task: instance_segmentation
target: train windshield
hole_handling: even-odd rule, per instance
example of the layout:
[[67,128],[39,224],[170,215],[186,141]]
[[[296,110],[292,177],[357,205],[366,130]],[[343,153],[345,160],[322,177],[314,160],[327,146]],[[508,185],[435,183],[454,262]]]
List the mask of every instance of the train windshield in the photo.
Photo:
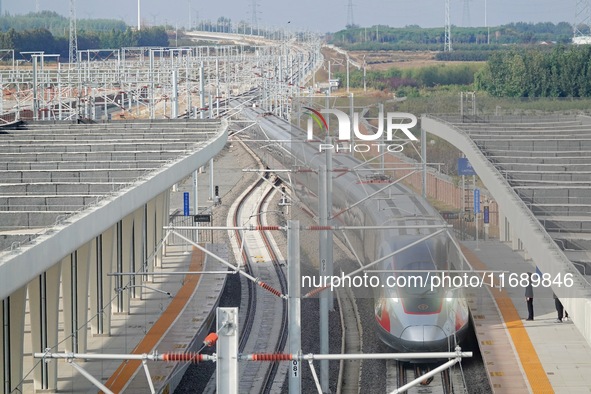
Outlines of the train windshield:
[[438,296],[441,292],[439,288],[431,286],[431,276],[434,274],[430,272],[405,272],[398,275],[401,276],[397,279],[397,283],[402,292],[400,293],[409,296],[422,296],[426,297],[433,296]]
[[443,296],[444,292],[442,288],[432,286],[431,277],[436,273],[432,271],[436,268],[432,262],[425,262],[423,263],[415,263],[407,267],[404,271],[400,273],[399,281],[406,281],[405,286],[399,287],[399,293],[405,312],[411,314],[435,314],[441,311]]
[[431,278],[435,273],[436,268],[433,262],[429,261],[416,261],[405,266],[403,272],[399,273],[400,278],[397,279],[398,284],[402,289],[401,295],[416,297],[416,296],[427,297],[435,296],[435,298],[439,297],[441,293],[441,289],[432,286]]

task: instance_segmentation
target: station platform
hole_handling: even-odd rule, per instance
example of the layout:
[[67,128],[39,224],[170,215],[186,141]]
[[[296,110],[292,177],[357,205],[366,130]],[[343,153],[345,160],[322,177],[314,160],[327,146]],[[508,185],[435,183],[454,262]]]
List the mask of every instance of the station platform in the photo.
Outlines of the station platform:
[[[527,311],[524,288],[519,286],[512,288],[506,284],[502,291],[498,288],[469,289],[467,295],[484,364],[494,393],[591,393],[591,347],[573,323],[569,321],[558,323],[552,289],[543,287],[534,288],[534,321],[526,321]],[[535,272],[536,268],[532,261],[525,260],[522,255],[497,240],[479,241],[462,241],[463,252],[474,270],[495,270],[513,273]]]
[[[160,268],[156,268],[155,272],[162,272],[163,276],[155,276],[153,282],[143,282],[146,286],[141,289],[141,298],[131,299],[129,313],[113,315],[110,335],[98,336],[89,335],[86,353],[133,354],[150,353],[155,350],[161,353],[169,353],[198,351],[215,315],[215,310],[224,287],[227,275],[210,273],[198,275],[167,275],[167,273],[194,271],[224,271],[225,267],[202,252],[170,234]],[[79,360],[78,364],[114,392],[137,393],[150,393],[149,385],[140,361],[102,360]],[[215,158],[214,171],[214,185],[218,185],[222,196],[230,201],[241,187],[239,182],[248,182],[242,171],[236,171],[236,165],[246,169],[253,166],[251,156],[238,146],[231,143]],[[182,377],[189,363],[148,362],[148,367],[156,392],[172,392]],[[64,360],[52,361],[62,363],[58,369],[58,392],[95,393],[99,390],[72,367],[67,366]],[[174,218],[193,219],[182,215],[185,191],[191,193],[191,208],[193,213],[193,178],[189,176],[178,183],[170,193],[170,219],[175,225],[193,225],[192,221],[175,223]],[[203,207],[211,205],[211,168],[208,163],[198,174],[200,213],[208,213]],[[201,238],[208,250],[223,258],[229,258],[230,251],[225,243],[218,235]],[[24,392],[34,392],[33,378],[30,374],[24,381]],[[214,222],[219,216],[225,218],[223,205],[214,214]],[[25,341],[25,353],[32,353],[31,341]],[[34,365],[25,358],[24,370],[30,370]],[[30,333],[30,322],[24,329]],[[191,232],[183,234],[192,238]],[[63,341],[63,330],[59,339]]]
[[[155,277],[152,282],[147,282],[140,299],[132,299],[129,313],[113,315],[112,322],[111,336],[89,336],[87,353],[98,354],[147,354],[157,351],[161,353],[172,353],[198,350],[214,318],[216,306],[224,286],[226,275],[220,274],[208,274],[173,276],[168,274],[178,271],[219,271],[221,266],[196,248],[192,250],[184,246],[167,247],[161,268],[154,270],[163,274]],[[114,392],[139,393],[150,392],[148,382],[140,361],[102,360],[77,360],[75,362]],[[182,377],[188,363],[148,362],[148,367],[157,392],[165,391],[167,386],[174,386]],[[98,388],[73,368],[61,366],[58,370],[58,392],[99,392]],[[228,254],[226,245],[214,244],[206,246],[209,250],[221,256]],[[32,377],[24,379],[23,392],[34,392]],[[30,343],[26,343],[26,351],[31,352]],[[52,360],[56,362],[66,364],[66,360]]]
[[[223,266],[200,250],[193,248],[192,252],[188,254],[184,251],[185,259],[184,263],[179,262],[178,267],[179,271],[188,266],[190,271],[203,271],[203,274],[172,277],[163,275],[159,280],[166,286],[170,281],[179,283],[180,287],[170,305],[162,313],[150,330],[134,349],[134,353],[148,353],[156,349],[159,353],[172,353],[199,352],[212,324],[215,320],[215,312],[228,275],[218,273],[225,270]],[[150,372],[154,386],[157,392],[172,392],[181,380],[189,365],[185,362],[177,363],[158,362],[149,364]],[[138,362],[133,379],[127,384],[122,376],[125,369],[131,372],[134,368],[131,362],[123,362],[111,377],[110,381],[125,384],[125,393],[149,393],[149,386],[144,372]],[[207,250],[223,258],[228,258],[228,247],[223,244],[206,244]]]

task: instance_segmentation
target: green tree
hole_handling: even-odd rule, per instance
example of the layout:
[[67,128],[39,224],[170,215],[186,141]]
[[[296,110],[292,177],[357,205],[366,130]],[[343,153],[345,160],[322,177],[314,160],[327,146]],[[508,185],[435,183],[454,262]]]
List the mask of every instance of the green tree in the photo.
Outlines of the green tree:
[[484,68],[475,74],[475,87],[496,96],[525,97],[591,97],[591,46],[557,46],[550,51],[543,49],[533,49],[519,52],[515,50],[507,52],[499,52],[492,55]]

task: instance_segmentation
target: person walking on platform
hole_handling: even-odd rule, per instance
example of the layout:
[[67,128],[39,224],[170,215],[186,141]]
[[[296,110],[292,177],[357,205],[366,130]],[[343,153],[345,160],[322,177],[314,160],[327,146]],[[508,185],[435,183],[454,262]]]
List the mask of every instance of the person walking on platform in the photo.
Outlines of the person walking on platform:
[[556,295],[557,294],[553,293],[553,297],[555,302],[555,306],[557,313],[557,318],[554,323],[561,323],[564,321],[568,321],[568,312],[565,311],[563,306],[560,300]]
[[533,291],[532,280],[531,282],[532,273],[528,272],[528,283],[525,289],[525,295],[528,311],[528,316],[526,320],[527,321],[533,321],[534,319],[533,297],[534,297]]

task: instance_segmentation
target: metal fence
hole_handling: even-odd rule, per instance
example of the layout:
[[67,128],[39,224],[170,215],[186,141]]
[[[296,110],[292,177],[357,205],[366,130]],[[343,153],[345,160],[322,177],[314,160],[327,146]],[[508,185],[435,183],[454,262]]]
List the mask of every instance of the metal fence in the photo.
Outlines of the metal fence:
[[[198,226],[198,229],[179,229],[174,231],[194,242],[205,243],[213,243],[213,230],[210,229],[212,222],[195,222],[195,216],[193,215],[186,216],[177,210],[169,216],[169,226],[174,227],[194,227]],[[173,233],[169,237],[167,243],[169,245],[183,246],[187,244],[185,240]],[[205,212],[202,214],[207,214],[210,212]],[[213,221],[213,215],[210,216]]]

